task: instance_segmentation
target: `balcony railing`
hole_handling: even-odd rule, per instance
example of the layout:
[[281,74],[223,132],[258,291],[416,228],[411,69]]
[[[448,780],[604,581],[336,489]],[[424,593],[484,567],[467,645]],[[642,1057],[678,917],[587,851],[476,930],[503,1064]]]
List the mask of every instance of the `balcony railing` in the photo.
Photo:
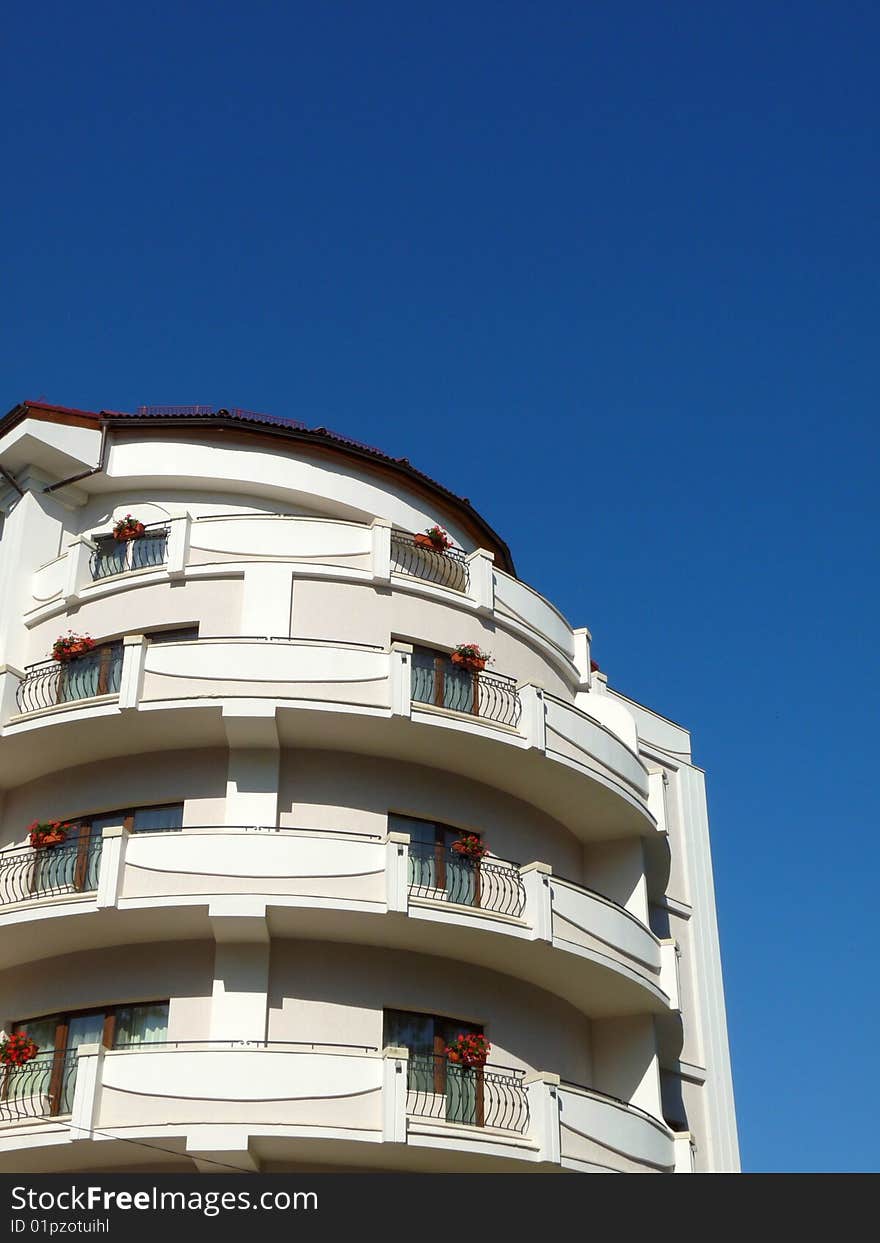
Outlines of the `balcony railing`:
[[17,847],[0,852],[0,908],[18,903],[69,894],[97,891],[103,842],[102,836],[78,837],[55,846],[35,848],[29,846]]
[[407,1113],[412,1117],[439,1120],[461,1125],[495,1128],[524,1133],[529,1123],[528,1099],[523,1082],[523,1072],[501,1067],[468,1068],[449,1062],[445,1054],[411,1054],[408,1061],[408,1082]]
[[86,654],[67,661],[48,660],[28,666],[16,692],[16,701],[20,712],[27,713],[101,695],[119,693],[123,654],[122,643],[112,643],[101,646]]
[[430,844],[411,843],[409,849],[409,888],[411,895],[459,904],[516,917],[521,916],[525,906],[525,890],[519,870],[512,864],[486,859],[472,860],[445,846]]
[[40,1053],[21,1067],[0,1066],[0,1123],[53,1117],[71,1113],[77,1070],[77,1053],[75,1048]]
[[483,671],[472,672],[458,668],[443,656],[427,657],[414,651],[412,666],[411,694],[413,702],[429,704],[516,728],[522,711],[520,696],[513,678]]
[[157,523],[146,525],[143,537],[126,541],[116,541],[112,535],[98,537],[94,540],[97,546],[90,559],[92,580],[96,580],[133,570],[163,565],[167,559],[167,549],[169,532],[167,524]]
[[416,544],[414,535],[405,532],[391,531],[391,551],[392,569],[411,576],[462,592],[468,592],[470,581],[469,569],[464,552],[458,549],[450,548],[442,552]]

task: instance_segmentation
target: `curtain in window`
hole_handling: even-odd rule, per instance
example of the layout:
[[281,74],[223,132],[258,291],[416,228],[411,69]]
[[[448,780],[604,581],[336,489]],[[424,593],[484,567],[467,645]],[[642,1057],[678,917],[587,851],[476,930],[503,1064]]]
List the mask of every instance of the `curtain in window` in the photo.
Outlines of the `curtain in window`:
[[169,1002],[161,1002],[119,1007],[116,1012],[115,1045],[146,1044],[165,1041],[167,1037]]
[[164,806],[136,808],[134,812],[132,828],[133,832],[141,832],[167,830],[182,830],[183,812],[183,803]]

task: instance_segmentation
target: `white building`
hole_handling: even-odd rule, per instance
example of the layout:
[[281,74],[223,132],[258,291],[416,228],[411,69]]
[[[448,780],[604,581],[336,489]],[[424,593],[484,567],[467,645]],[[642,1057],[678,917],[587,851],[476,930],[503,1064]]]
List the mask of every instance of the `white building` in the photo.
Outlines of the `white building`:
[[[238,412],[191,409],[98,414],[26,402],[0,421],[0,1026],[34,1039],[39,1053],[19,1068],[0,1068],[0,1171],[346,1170],[668,1172],[737,1170],[738,1157],[704,788],[685,729],[614,692],[590,661],[590,637],[516,576],[508,548],[472,507],[403,461],[325,431]],[[483,1035],[492,1048],[485,1068],[450,1060],[458,1035]],[[94,649],[70,660],[51,659],[54,640],[69,632],[92,637]],[[485,672],[463,670],[449,655],[468,642],[493,654]],[[57,819],[68,827],[60,845],[30,846],[29,825]],[[412,538],[439,522],[454,544],[440,553]],[[141,539],[115,541],[112,527],[129,513],[147,526]],[[454,848],[470,833],[490,852],[477,862]]]

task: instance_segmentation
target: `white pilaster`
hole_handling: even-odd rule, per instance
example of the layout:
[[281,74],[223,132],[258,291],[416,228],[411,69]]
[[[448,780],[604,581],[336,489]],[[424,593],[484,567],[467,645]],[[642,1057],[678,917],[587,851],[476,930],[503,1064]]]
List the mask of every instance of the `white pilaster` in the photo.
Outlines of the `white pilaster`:
[[390,584],[391,568],[391,522],[385,519],[375,518],[371,524],[371,570],[373,582]]
[[75,538],[68,546],[65,574],[64,599],[68,607],[77,603],[83,588],[92,583],[91,558],[97,547],[87,536],[82,535]]
[[674,1132],[674,1174],[694,1173],[694,1146],[693,1137],[690,1132]]
[[101,1074],[104,1058],[104,1047],[100,1044],[79,1045],[76,1054],[76,1075],[71,1112],[70,1133],[72,1140],[87,1140],[92,1138],[92,1132],[97,1120],[97,1108]]
[[0,726],[4,725],[20,711],[17,701],[18,688],[24,676],[24,672],[9,665],[0,665]]
[[585,627],[573,629],[574,649],[573,661],[579,676],[579,690],[588,690],[591,683],[591,632]]
[[395,642],[391,644],[390,659],[390,693],[392,715],[411,717],[412,693],[411,666],[413,645]]
[[659,985],[670,999],[671,1008],[675,1010],[681,1010],[679,972],[679,952],[676,940],[668,939],[660,942],[660,954],[661,960]]
[[519,869],[526,895],[524,917],[531,928],[531,939],[552,942],[552,895],[551,884],[552,868],[544,862],[533,862],[523,866]]
[[126,843],[129,835],[122,826],[108,826],[102,830],[102,844],[96,901],[97,908],[115,907],[122,889]]
[[192,518],[188,512],[183,515],[171,519],[169,525],[169,532],[167,546],[167,568],[169,576],[172,580],[184,579],[189,553]]
[[469,568],[469,595],[479,614],[490,615],[494,613],[495,602],[494,597],[494,556],[489,550],[477,549],[466,557],[466,562]]
[[407,1122],[406,1118],[408,1063],[409,1052],[406,1048],[390,1046],[383,1049],[383,1082],[382,1099],[383,1121],[383,1141],[391,1143],[405,1143],[407,1136]]
[[546,752],[546,720],[543,687],[537,684],[525,683],[518,687],[522,710],[519,725],[519,732],[525,736],[529,748]]
[[560,1080],[559,1075],[539,1070],[526,1076],[523,1081],[528,1099],[531,1139],[539,1145],[540,1154],[539,1158],[542,1163],[559,1164],[561,1159],[560,1113],[558,1091]]
[[386,849],[386,902],[388,911],[407,913],[408,905],[409,869],[409,855],[410,835],[390,831],[385,839]]
[[119,706],[121,710],[137,709],[142,689],[147,645],[147,638],[141,634],[125,635],[123,642],[123,659],[120,677]]

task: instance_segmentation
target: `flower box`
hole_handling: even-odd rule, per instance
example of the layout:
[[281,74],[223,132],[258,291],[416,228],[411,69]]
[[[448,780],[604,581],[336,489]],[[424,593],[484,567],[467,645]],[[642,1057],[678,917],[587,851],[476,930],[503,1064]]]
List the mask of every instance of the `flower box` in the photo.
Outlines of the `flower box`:
[[460,1033],[455,1039],[447,1044],[446,1052],[448,1061],[465,1069],[481,1068],[485,1066],[492,1046],[483,1035],[474,1033]]
[[8,1036],[4,1033],[0,1033],[0,1064],[11,1067],[20,1067],[35,1058],[39,1051],[36,1042],[24,1032],[15,1032]]
[[452,542],[444,529],[436,525],[423,532],[415,534],[413,538],[415,546],[437,552],[442,553],[452,546]]
[[67,636],[59,636],[53,645],[51,656],[54,660],[62,662],[71,660],[86,654],[94,649],[96,645],[95,641],[89,636],[82,636],[69,632]]
[[489,848],[483,843],[479,837],[473,834],[465,834],[451,845],[451,849],[462,858],[466,858],[477,863],[489,853]]
[[483,670],[491,659],[491,654],[482,651],[477,644],[463,644],[456,647],[451,656],[452,663],[458,667],[469,672],[479,672]]
[[67,827],[57,820],[46,822],[34,821],[28,828],[29,838],[31,846],[36,849],[47,848],[63,843],[66,839],[67,833]]
[[145,533],[145,525],[129,514],[117,522],[113,529],[113,538],[118,541],[128,541],[142,537]]

